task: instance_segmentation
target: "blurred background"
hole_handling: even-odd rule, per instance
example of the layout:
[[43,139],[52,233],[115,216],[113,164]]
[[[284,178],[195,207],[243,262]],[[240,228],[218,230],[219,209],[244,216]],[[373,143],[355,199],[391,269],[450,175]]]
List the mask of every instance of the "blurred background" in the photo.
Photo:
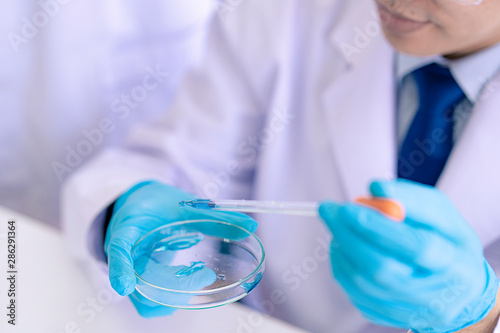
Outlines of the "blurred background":
[[30,0],[20,1],[6,0],[0,15],[0,58],[0,102],[1,108],[0,135],[0,204],[26,214],[55,226],[59,226],[59,190],[63,181],[91,157],[106,146],[119,144],[132,124],[138,120],[151,121],[165,109],[183,74],[199,60],[203,53],[204,41],[210,20],[214,18],[219,5],[216,0],[152,0],[145,3],[114,0]]

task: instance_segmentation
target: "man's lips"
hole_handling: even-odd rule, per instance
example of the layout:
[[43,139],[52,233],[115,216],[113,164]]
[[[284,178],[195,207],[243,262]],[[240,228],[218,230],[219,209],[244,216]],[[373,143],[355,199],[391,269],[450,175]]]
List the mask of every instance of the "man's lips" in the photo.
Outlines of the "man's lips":
[[381,18],[382,24],[384,28],[393,34],[398,35],[402,35],[410,33],[419,29],[431,23],[428,21],[418,21],[410,19],[400,14],[389,9],[384,5],[376,1]]

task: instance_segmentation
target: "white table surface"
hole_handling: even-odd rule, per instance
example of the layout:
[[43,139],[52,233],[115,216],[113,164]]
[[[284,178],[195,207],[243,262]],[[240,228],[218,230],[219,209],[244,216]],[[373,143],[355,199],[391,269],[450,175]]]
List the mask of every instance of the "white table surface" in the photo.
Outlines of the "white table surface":
[[[151,319],[145,319],[139,316],[127,298],[118,296],[107,284],[97,288],[90,280],[82,267],[68,255],[60,232],[42,223],[7,209],[0,207],[0,265],[2,272],[0,280],[0,324],[1,332],[65,333],[118,332],[128,333],[137,332],[208,332],[227,333],[231,332],[244,333],[284,332],[299,333],[304,331],[271,317],[260,314],[236,303],[209,310],[191,310],[177,311],[173,316]],[[8,303],[7,288],[7,223],[8,219],[15,219],[17,223],[17,293],[16,326],[9,325],[6,307]]]

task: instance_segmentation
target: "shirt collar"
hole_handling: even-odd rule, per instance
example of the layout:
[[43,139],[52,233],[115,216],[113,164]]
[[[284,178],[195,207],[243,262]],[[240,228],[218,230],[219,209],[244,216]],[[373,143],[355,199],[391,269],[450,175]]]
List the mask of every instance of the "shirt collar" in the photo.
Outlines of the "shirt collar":
[[479,98],[482,90],[500,69],[500,43],[466,57],[460,59],[452,60],[447,59],[442,56],[418,57],[398,53],[396,59],[396,71],[398,82],[402,82],[404,77],[419,68],[434,62],[450,68],[451,73],[470,101],[474,104]]

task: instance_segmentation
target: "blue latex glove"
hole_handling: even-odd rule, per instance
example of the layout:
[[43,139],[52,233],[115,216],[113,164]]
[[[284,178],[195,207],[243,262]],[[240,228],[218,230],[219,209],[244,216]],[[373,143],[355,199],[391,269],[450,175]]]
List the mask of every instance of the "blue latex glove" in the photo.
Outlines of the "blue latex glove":
[[368,320],[380,325],[411,329],[415,332],[453,332],[476,323],[483,319],[494,306],[498,287],[497,277],[483,256],[482,246],[476,234],[445,195],[435,188],[404,180],[372,182],[370,189],[373,196],[391,198],[398,201],[405,207],[406,219],[401,223],[397,223],[374,210],[352,203],[340,204],[332,202],[323,202],[320,207],[320,215],[334,235],[331,248],[331,259],[334,276],[354,304]]
[[[175,309],[159,305],[147,299],[135,291],[136,279],[133,268],[133,262],[131,256],[131,249],[137,240],[150,231],[156,228],[172,222],[186,220],[209,219],[227,221],[240,226],[252,232],[256,229],[257,223],[247,215],[239,213],[207,211],[186,207],[180,208],[178,202],[184,200],[193,200],[195,196],[176,188],[153,181],[138,184],[130,189],[117,200],[115,204],[113,214],[106,233],[104,249],[108,259],[110,284],[119,295],[128,295],[139,313],[145,317],[153,317],[171,314]],[[183,280],[176,279],[179,287],[188,286],[194,290],[200,289],[213,283],[216,277],[214,272],[206,267]]]

